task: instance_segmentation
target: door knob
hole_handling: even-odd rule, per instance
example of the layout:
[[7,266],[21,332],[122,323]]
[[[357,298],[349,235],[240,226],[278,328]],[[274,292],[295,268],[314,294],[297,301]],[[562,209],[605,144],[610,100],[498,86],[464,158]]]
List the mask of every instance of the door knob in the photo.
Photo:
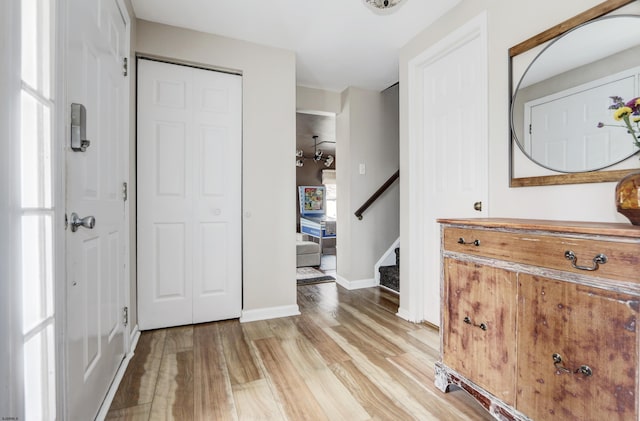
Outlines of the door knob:
[[88,229],[93,229],[95,225],[95,216],[88,216],[81,219],[75,212],[71,214],[71,219],[70,223],[72,232],[76,232],[79,226],[84,227]]
[[482,202],[480,201],[476,202],[473,204],[474,210],[479,211],[479,212],[482,211]]

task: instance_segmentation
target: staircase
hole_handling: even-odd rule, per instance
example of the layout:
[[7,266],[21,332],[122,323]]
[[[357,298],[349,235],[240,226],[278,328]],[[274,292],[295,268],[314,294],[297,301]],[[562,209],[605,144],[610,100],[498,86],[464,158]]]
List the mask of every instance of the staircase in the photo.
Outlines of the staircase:
[[397,292],[399,292],[400,284],[400,269],[399,265],[400,261],[400,248],[395,248],[396,259],[395,265],[391,266],[383,266],[379,267],[380,279],[380,285]]

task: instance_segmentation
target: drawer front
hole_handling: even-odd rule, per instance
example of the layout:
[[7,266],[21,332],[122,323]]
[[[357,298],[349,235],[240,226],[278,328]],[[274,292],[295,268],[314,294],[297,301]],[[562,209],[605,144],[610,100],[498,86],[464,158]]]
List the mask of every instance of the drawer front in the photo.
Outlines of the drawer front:
[[[629,282],[640,283],[640,244],[566,237],[550,236],[536,234],[505,232],[465,228],[445,227],[443,235],[443,250],[498,259],[513,262],[560,270]],[[596,266],[593,259],[600,254],[606,256],[607,262]],[[575,257],[574,261],[567,259],[564,255],[570,251]]]

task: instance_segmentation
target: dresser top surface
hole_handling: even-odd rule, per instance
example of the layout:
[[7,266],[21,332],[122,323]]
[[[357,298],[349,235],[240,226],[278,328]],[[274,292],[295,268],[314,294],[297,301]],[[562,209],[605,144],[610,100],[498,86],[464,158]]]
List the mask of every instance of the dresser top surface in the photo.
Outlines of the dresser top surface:
[[540,220],[532,219],[496,218],[471,218],[467,219],[445,218],[441,218],[436,221],[442,224],[460,225],[473,227],[496,228],[522,230],[536,230],[554,232],[615,236],[635,238],[640,238],[640,226],[634,226],[630,224],[622,223],[587,222],[575,221]]

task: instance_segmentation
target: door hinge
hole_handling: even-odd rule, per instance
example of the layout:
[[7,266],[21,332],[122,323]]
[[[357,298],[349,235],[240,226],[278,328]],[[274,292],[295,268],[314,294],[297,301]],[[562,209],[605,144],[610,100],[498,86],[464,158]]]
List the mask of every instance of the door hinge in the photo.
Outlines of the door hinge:
[[531,136],[532,132],[532,124],[530,124],[529,127],[529,133]]
[[123,74],[125,77],[128,76],[128,57],[124,57],[123,60]]
[[122,192],[123,200],[124,201],[126,202],[128,198],[128,186],[127,182],[123,182],[122,188]]
[[126,325],[127,327],[129,318],[128,311],[128,307],[126,306],[124,307],[123,308],[123,323],[125,327]]

